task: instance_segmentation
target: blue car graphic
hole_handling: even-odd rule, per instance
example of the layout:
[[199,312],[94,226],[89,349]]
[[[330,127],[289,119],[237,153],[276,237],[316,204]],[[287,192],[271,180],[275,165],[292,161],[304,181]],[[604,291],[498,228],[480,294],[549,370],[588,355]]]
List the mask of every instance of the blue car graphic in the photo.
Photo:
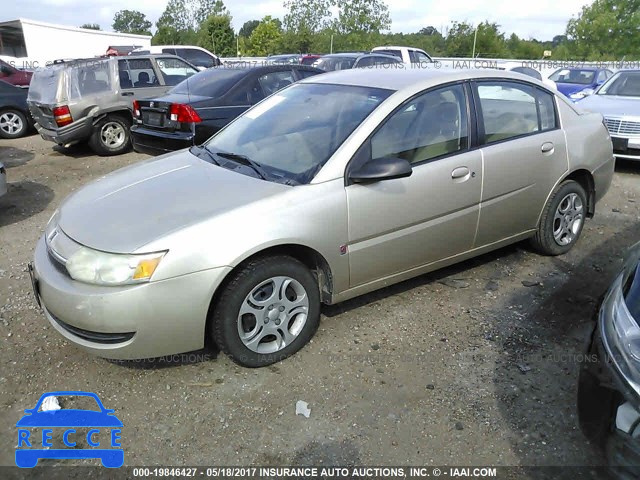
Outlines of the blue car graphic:
[[[87,459],[100,458],[103,466],[109,468],[117,468],[122,466],[124,462],[124,451],[120,446],[118,442],[120,430],[114,430],[123,426],[122,422],[113,414],[114,410],[105,408],[97,395],[91,392],[73,391],[59,391],[46,393],[42,395],[34,408],[25,410],[26,414],[17,422],[18,432],[18,447],[15,452],[15,461],[17,466],[23,468],[31,468],[36,466],[39,459]],[[43,448],[49,444],[44,442],[52,437],[47,436],[48,429],[42,431],[42,448],[20,448],[21,447],[31,447],[31,442],[37,447],[35,439],[29,440],[30,431],[23,429],[35,427],[42,428],[66,428],[64,439],[64,444],[72,447],[76,444],[68,442],[71,434],[75,432],[74,427],[87,428],[97,427],[86,435],[88,443],[93,446],[92,435],[100,432],[99,428],[111,429],[111,448],[89,448],[85,449],[73,448]],[[94,398],[101,411],[78,409],[64,409],[45,411],[38,411],[45,399],[50,396],[82,396]],[[96,441],[95,446],[100,446]]]

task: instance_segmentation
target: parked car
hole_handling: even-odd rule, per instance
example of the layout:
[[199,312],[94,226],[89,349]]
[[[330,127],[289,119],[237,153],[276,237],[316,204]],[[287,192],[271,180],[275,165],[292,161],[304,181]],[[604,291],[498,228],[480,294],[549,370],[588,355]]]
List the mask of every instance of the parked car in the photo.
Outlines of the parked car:
[[220,58],[202,47],[191,45],[155,45],[148,48],[142,48],[134,50],[130,55],[141,55],[145,54],[164,55],[175,55],[185,60],[196,67],[201,70],[222,65]]
[[596,88],[601,85],[614,74],[611,70],[600,68],[582,67],[580,68],[562,68],[557,70],[549,76],[549,79],[555,82],[559,91],[573,100],[579,100],[593,93]]
[[313,54],[309,54],[301,57],[300,62],[300,64],[305,65],[309,65],[309,66],[313,65],[314,62],[323,56],[324,55]]
[[3,164],[0,161],[0,197],[4,196],[7,192],[7,179],[6,170]]
[[583,109],[600,113],[604,116],[604,121],[612,138],[614,153],[617,158],[640,161],[640,70],[623,70],[615,74],[593,94],[578,102],[577,106]]
[[173,88],[163,96],[135,101],[134,106],[135,125],[131,129],[134,150],[154,155],[189,147],[203,142],[240,114],[269,95],[301,79],[325,72],[316,68],[300,65],[275,64],[270,66],[207,70],[188,79]]
[[301,63],[302,56],[299,54],[285,54],[281,55],[271,55],[266,59],[265,64],[291,64],[293,65]]
[[0,79],[7,83],[20,87],[24,88],[28,88],[30,83],[33,72],[18,69],[9,63],[4,61],[0,59]]
[[615,168],[610,139],[600,114],[580,114],[567,98],[520,74],[492,71],[382,70],[375,73],[356,69],[313,76],[291,85],[245,112],[203,144],[114,172],[74,192],[53,215],[37,245],[31,273],[47,319],[67,340],[99,356],[122,359],[148,358],[203,348],[207,335],[239,364],[252,367],[265,366],[295,353],[311,339],[319,324],[321,303],[334,304],[527,238],[543,254],[560,255],[576,245],[584,224],[610,186]]
[[27,90],[4,82],[0,80],[0,138],[9,139],[19,138],[27,134],[29,130],[33,128],[33,119],[31,118],[27,104]]
[[373,48],[371,53],[379,53],[396,56],[396,57],[401,59],[404,64],[433,63],[432,58],[423,50],[414,47],[396,46],[382,46]]
[[162,94],[185,79],[199,72],[196,67],[173,55],[143,55],[79,60],[64,62],[36,71],[29,90],[28,101],[30,112],[37,123],[36,127],[43,138],[65,147],[82,142],[87,142],[98,155],[117,155],[125,152],[131,147],[130,134],[132,102],[136,99]]
[[629,250],[623,267],[605,295],[596,317],[596,327],[579,377],[578,400],[578,410],[580,425],[586,436],[596,445],[602,448],[610,465],[617,468],[611,472],[615,478],[626,479],[638,478],[640,459],[640,273],[640,242]]
[[314,62],[313,66],[328,72],[331,71],[342,70],[354,68],[371,68],[388,65],[403,65],[402,61],[396,57],[389,55],[382,54],[342,53],[325,55]]

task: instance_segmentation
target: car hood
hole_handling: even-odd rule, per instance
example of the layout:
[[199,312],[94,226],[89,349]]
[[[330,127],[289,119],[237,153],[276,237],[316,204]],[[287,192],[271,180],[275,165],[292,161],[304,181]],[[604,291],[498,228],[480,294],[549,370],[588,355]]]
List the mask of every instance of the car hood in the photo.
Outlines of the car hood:
[[61,410],[43,411],[24,416],[17,422],[16,426],[21,427],[123,427],[122,423],[117,417],[101,412],[87,410],[67,409],[59,409]]
[[584,110],[600,113],[604,116],[640,116],[640,97],[628,97],[609,95],[599,95],[595,94],[587,97],[575,104],[579,107]]
[[588,85],[580,84],[576,84],[556,82],[557,89],[562,93],[567,96],[574,93],[581,91],[588,88],[593,88],[593,85],[587,84]]
[[59,227],[76,242],[95,249],[117,253],[133,253],[141,247],[174,231],[203,221],[287,190],[291,187],[262,180],[206,162],[185,150],[160,157],[116,171],[82,188],[67,199],[60,208],[58,220]]

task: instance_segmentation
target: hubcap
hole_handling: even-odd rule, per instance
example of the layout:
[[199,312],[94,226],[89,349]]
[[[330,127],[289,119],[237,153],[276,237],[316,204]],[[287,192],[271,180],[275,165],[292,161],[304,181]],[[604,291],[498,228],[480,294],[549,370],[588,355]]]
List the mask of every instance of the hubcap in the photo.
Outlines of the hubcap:
[[584,206],[580,197],[574,193],[570,193],[563,198],[558,207],[554,215],[553,232],[554,238],[557,244],[561,246],[566,246],[573,242],[580,231],[584,218]]
[[306,290],[297,280],[284,276],[270,278],[254,287],[244,300],[239,312],[237,320],[238,333],[244,345],[252,351],[262,354],[270,354],[281,350],[292,343],[297,337],[305,326],[309,310],[309,300]]
[[110,148],[115,149],[120,147],[124,144],[125,140],[125,132],[123,127],[119,123],[113,122],[109,122],[104,124],[102,128],[100,133],[101,139],[104,145]]
[[23,129],[23,123],[21,118],[16,114],[12,112],[7,112],[0,114],[0,130],[10,135],[15,135]]

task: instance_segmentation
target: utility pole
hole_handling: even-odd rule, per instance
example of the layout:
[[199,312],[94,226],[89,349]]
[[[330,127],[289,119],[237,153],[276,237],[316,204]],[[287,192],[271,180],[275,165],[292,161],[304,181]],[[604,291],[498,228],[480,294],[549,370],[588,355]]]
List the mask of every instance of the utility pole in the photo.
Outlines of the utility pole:
[[472,54],[472,58],[475,58],[475,54],[477,37],[478,29],[479,25],[477,25],[475,31],[474,36],[473,49]]
[[331,35],[330,52],[332,55],[333,51],[333,40],[334,36],[332,33]]

